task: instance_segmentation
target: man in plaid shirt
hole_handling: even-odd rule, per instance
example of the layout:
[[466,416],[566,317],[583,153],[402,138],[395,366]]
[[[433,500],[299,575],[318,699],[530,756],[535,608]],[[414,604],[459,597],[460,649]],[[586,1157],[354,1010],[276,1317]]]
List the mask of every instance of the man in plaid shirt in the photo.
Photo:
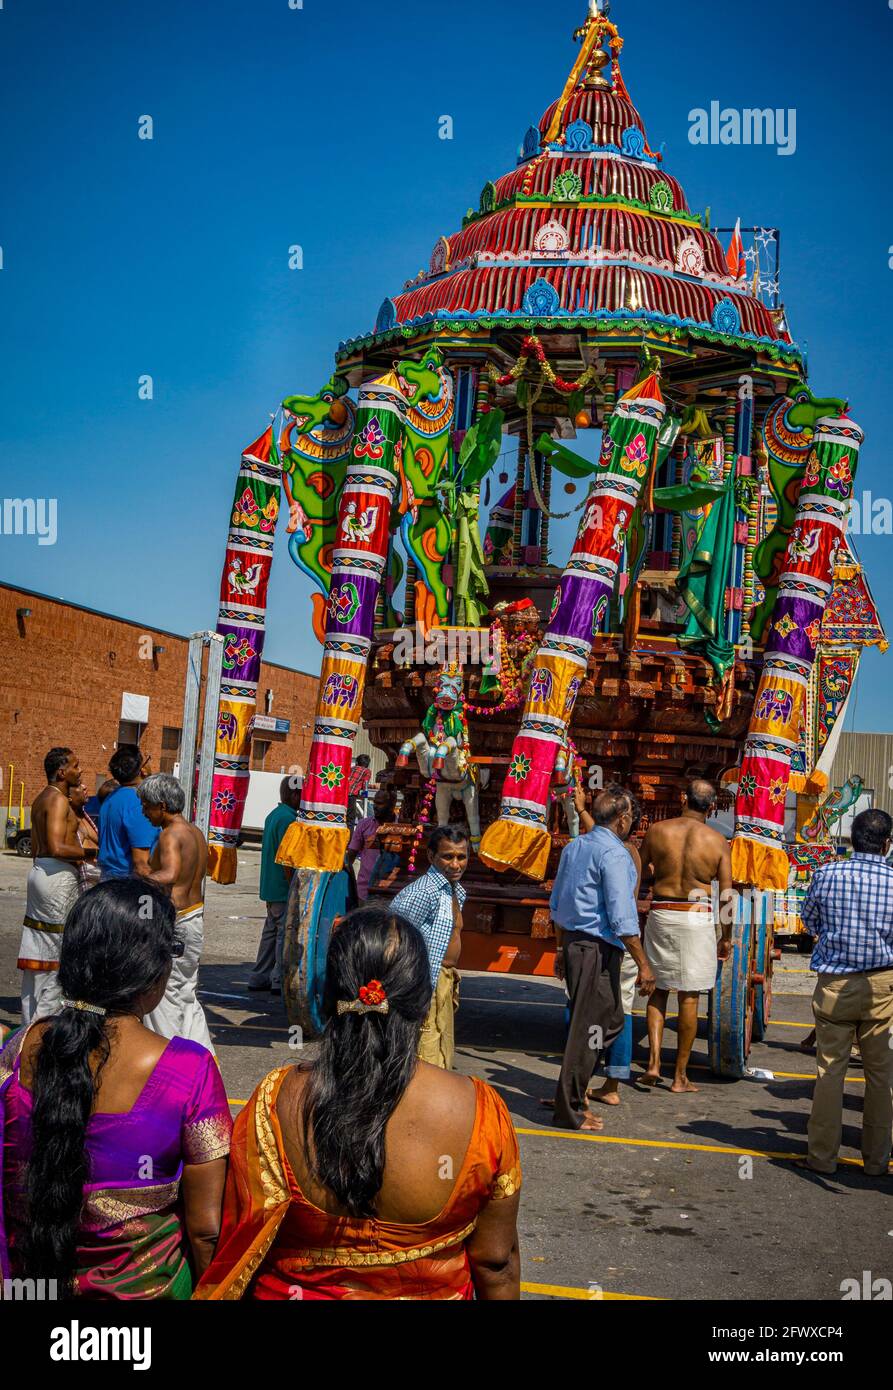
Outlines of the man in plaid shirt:
[[842,1126],[843,1085],[854,1037],[859,1039],[866,1081],[861,1144],[865,1173],[874,1176],[887,1175],[893,1126],[893,913],[893,868],[885,862],[890,849],[893,821],[885,811],[868,810],[854,818],[851,835],[854,854],[849,859],[820,867],[813,877],[801,914],[805,928],[818,938],[811,964],[818,976],[813,1002],[817,1042],[817,1077],[808,1132],[808,1168],[828,1174],[836,1171]]
[[462,911],[467,894],[460,881],[468,866],[470,847],[468,833],[463,826],[452,824],[435,828],[428,840],[428,856],[431,866],[426,874],[415,879],[393,898],[392,909],[420,929],[428,952],[433,994],[428,1016],[422,1028],[418,1054],[421,1060],[448,1070],[453,1068],[455,1014],[458,1008],[459,974],[457,967],[461,951]]

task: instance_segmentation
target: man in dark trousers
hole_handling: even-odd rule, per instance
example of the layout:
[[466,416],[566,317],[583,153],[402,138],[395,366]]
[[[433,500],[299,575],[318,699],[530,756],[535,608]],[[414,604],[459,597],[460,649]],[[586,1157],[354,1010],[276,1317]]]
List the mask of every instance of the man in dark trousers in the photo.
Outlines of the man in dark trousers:
[[278,992],[281,985],[281,968],[287,905],[293,871],[276,863],[276,856],[285,832],[294,821],[301,802],[301,789],[295,776],[285,776],[280,785],[280,803],[266,816],[263,834],[260,875],[259,895],[266,906],[266,915],[255,964],[248,981],[248,989],[253,992],[270,991]]
[[624,1021],[619,969],[626,949],[638,965],[638,992],[650,995],[655,981],[641,943],[636,902],[637,870],[624,842],[635,814],[632,799],[623,789],[612,787],[597,795],[592,810],[593,829],[568,843],[562,854],[549,905],[559,940],[555,972],[566,980],[572,1015],[556,1095],[553,1122],[556,1127],[590,1131],[603,1129],[603,1121],[586,1107],[586,1090],[599,1057],[622,1031]]

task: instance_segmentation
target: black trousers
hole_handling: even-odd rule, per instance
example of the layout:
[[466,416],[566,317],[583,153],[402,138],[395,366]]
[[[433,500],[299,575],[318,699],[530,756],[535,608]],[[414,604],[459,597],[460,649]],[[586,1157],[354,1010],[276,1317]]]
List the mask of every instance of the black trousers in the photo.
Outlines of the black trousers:
[[566,982],[570,1000],[570,1025],[556,1094],[553,1123],[556,1127],[577,1129],[581,1127],[586,1105],[586,1090],[600,1056],[622,1031],[624,1021],[620,985],[620,970],[624,951],[586,934],[566,931],[562,933]]

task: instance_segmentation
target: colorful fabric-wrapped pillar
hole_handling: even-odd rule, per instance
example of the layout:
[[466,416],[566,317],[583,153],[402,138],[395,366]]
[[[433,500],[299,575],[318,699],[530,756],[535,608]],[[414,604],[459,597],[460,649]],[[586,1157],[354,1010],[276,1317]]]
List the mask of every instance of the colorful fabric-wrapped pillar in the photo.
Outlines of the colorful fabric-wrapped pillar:
[[217,630],[225,639],[221,693],[219,702],[209,828],[209,876],[219,884],[236,881],[237,844],[248,789],[251,736],[264,641],[267,596],[280,498],[281,473],[273,444],[271,427],[243,453],[237,480],[221,586]]
[[362,698],[374,631],[375,607],[387,560],[391,512],[398,481],[407,408],[397,375],[393,372],[361,389],[354,439],[339,507],[331,587],[328,600],[325,641],[312,746],[304,782],[301,808],[280,845],[277,861],[287,866],[328,871],[341,870],[348,842],[347,809],[352,750],[362,708]]
[[797,747],[804,716],[808,684],[821,634],[822,617],[833,586],[835,554],[842,543],[863,434],[850,418],[819,419],[800,493],[777,600],[767,634],[767,650],[740,773],[736,811],[736,833],[731,850],[734,881],[769,890],[787,888],[789,863],[785,847],[785,804],[791,776],[791,761]]
[[599,469],[583,514],[572,555],[556,592],[550,624],[537,654],[521,725],[513,747],[499,819],[486,829],[479,851],[480,859],[498,871],[514,869],[540,881],[545,876],[551,844],[547,826],[549,790],[557,753],[563,745],[573,713],[577,692],[585,676],[595,634],[599,631],[610,602],[629,524],[654,465],[665,405],[656,376],[652,374],[621,397],[605,430]]

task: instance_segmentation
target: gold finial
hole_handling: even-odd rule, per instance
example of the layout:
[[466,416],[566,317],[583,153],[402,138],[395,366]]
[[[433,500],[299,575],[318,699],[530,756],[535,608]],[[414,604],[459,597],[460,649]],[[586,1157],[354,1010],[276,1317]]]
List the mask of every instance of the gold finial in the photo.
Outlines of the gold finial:
[[610,90],[610,84],[602,74],[602,70],[609,64],[610,59],[608,54],[600,47],[593,50],[588,64],[583,86],[588,89],[605,90]]

